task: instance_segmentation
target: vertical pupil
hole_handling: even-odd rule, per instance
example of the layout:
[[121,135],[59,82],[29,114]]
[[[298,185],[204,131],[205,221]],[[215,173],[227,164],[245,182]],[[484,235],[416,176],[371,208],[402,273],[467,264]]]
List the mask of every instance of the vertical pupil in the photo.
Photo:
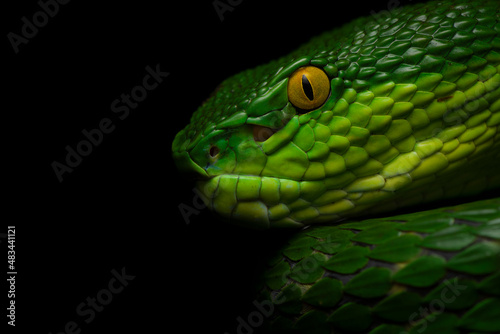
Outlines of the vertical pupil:
[[302,76],[302,84],[303,90],[308,99],[312,101],[313,99],[314,101],[314,96],[312,86],[307,77],[304,73]]

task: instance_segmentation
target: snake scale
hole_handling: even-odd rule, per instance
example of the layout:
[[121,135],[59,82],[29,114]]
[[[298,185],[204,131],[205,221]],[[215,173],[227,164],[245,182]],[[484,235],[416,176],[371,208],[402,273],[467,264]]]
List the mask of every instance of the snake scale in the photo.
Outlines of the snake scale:
[[[457,197],[477,195],[500,187],[500,5],[497,0],[471,1],[451,0],[420,3],[396,9],[387,18],[363,17],[314,38],[288,55],[224,80],[193,115],[190,123],[173,139],[172,152],[178,168],[196,178],[198,192],[208,207],[230,223],[257,229],[280,228],[301,228],[278,254],[268,260],[269,269],[263,274],[259,298],[270,303],[272,311],[265,326],[274,332],[335,333],[500,333],[500,198],[388,217],[388,213],[399,208],[412,207],[414,212],[424,204]],[[248,332],[252,325],[246,324],[238,330]]]

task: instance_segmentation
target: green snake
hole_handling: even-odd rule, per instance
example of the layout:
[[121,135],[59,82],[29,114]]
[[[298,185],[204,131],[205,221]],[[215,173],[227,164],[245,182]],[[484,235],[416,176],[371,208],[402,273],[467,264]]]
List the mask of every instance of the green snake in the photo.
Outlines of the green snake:
[[[334,331],[386,333],[404,330],[418,332],[417,319],[446,332],[500,332],[500,254],[499,235],[500,199],[476,203],[470,208],[449,209],[383,219],[353,220],[395,210],[462,196],[474,196],[500,187],[500,64],[500,3],[496,0],[479,1],[434,1],[395,9],[388,18],[364,17],[316,37],[287,56],[238,74],[223,81],[193,115],[190,122],[174,139],[172,153],[179,170],[193,175],[197,180],[196,187],[206,205],[230,223],[257,229],[302,227],[312,225],[298,233],[270,264],[265,291],[276,306],[273,323],[280,328],[329,333]],[[409,303],[418,310],[431,288],[435,288],[458,276],[476,292],[473,302],[455,309],[458,313],[439,312],[436,322],[423,314],[408,322],[408,314],[394,318],[383,316],[391,304],[380,302],[397,298],[402,308]],[[461,267],[451,260],[469,256],[483,266],[476,271]],[[330,263],[340,254],[342,259],[364,264],[342,271]],[[317,270],[304,271],[305,280],[294,274],[307,258]],[[371,319],[366,326],[349,327],[347,319],[365,319],[368,313]],[[349,299],[324,301],[325,291],[336,291]],[[380,294],[376,288],[381,280],[386,286]],[[389,257],[392,252],[401,252],[401,257]],[[426,284],[436,272],[438,278]],[[319,270],[319,275],[306,275]]]

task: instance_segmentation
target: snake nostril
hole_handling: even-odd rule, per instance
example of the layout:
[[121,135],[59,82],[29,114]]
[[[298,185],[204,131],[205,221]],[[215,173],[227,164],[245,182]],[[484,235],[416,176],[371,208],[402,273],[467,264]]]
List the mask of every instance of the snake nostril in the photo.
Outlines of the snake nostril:
[[210,157],[214,158],[219,154],[220,150],[217,146],[213,145],[212,145],[209,150],[209,153]]

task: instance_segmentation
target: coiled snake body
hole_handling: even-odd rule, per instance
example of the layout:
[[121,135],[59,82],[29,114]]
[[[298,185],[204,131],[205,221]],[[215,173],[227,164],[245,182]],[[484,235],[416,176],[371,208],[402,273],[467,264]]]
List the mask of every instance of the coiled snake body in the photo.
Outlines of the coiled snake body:
[[[387,333],[391,330],[418,330],[423,323],[449,329],[450,333],[465,331],[500,332],[499,199],[471,205],[472,210],[462,207],[390,218],[342,222],[344,220],[464,195],[471,196],[500,187],[500,2],[486,1],[435,1],[401,8],[382,20],[371,17],[362,18],[315,38],[289,55],[226,79],[193,115],[190,124],[177,134],[172,147],[174,158],[179,169],[196,175],[200,193],[208,206],[230,222],[254,228],[298,227],[318,223],[328,223],[328,227],[318,225],[300,232],[281,253],[281,259],[271,261],[264,291],[276,307],[273,323],[276,328],[324,332],[338,331]],[[432,322],[429,315],[418,314],[418,307],[433,300],[449,280],[458,276],[471,301],[448,307],[451,313],[440,311]],[[464,261],[476,262],[478,269],[463,265]],[[315,270],[305,270],[303,265],[307,259]],[[415,307],[418,315],[409,320]],[[354,318],[365,320],[353,325]]]

